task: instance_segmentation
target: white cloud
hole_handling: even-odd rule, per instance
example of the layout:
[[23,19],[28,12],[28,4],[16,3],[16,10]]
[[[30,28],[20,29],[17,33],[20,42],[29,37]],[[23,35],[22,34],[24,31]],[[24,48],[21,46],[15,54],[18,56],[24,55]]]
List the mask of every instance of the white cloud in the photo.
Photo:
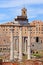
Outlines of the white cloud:
[[37,9],[34,8],[29,10],[28,9],[27,14],[29,18],[34,18],[38,16],[39,14],[43,14],[43,9],[42,8],[40,9],[41,8]]
[[11,7],[15,7],[23,4],[23,2],[21,1],[12,1],[14,0],[10,1],[0,2],[0,8],[6,8]]
[[9,18],[9,16],[5,14],[1,14],[0,12],[0,20],[4,20]]
[[[0,8],[4,8],[15,7],[17,6],[22,7],[25,3],[25,5],[29,4],[27,5],[36,4],[43,4],[43,0],[4,0],[6,1],[2,0],[4,1],[0,1]],[[27,15],[28,13],[28,18],[36,18],[38,14],[43,14],[43,9],[41,7],[41,10],[39,6],[39,8],[34,8],[32,7],[31,9],[31,6],[29,10],[29,7],[26,8],[28,8]],[[9,9],[10,13],[11,16],[20,15],[21,13],[21,8],[14,8],[12,9],[13,8]],[[11,18],[6,14],[8,13],[4,14],[0,14],[0,20],[3,20]]]
[[28,16],[28,20],[30,18],[36,18],[38,16],[33,16],[35,15],[31,16]]
[[35,18],[37,18],[39,14],[43,14],[43,9],[42,8],[40,9],[41,8],[37,9],[33,8],[34,9],[31,9],[27,11],[28,19]]
[[21,6],[25,4],[30,4],[28,5],[35,4],[43,4],[43,0],[10,0],[8,1],[0,1],[0,8],[4,7],[2,8],[8,7],[12,7]]
[[39,9],[37,12],[37,14],[43,14],[43,9]]
[[19,16],[21,12],[21,8],[17,8],[17,9],[14,8],[12,9],[13,8],[9,9],[10,13],[13,14],[19,14]]

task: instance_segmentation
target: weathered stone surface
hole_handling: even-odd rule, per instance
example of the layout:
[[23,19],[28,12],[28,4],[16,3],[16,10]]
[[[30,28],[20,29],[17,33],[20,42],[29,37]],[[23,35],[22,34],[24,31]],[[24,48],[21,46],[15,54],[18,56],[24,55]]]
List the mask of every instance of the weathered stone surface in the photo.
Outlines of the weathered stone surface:
[[0,63],[0,65],[43,65],[43,61],[35,60],[26,60],[28,61],[18,62],[12,62],[14,63],[8,62],[4,62]]

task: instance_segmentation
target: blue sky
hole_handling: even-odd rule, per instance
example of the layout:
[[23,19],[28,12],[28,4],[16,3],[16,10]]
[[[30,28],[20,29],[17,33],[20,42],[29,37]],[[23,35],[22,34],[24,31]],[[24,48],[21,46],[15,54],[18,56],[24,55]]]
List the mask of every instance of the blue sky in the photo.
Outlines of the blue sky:
[[21,15],[21,10],[24,6],[27,10],[27,14],[29,21],[30,22],[34,20],[42,20],[43,22],[43,0],[0,0],[0,23],[3,23],[8,22],[14,20],[14,19],[17,15]]

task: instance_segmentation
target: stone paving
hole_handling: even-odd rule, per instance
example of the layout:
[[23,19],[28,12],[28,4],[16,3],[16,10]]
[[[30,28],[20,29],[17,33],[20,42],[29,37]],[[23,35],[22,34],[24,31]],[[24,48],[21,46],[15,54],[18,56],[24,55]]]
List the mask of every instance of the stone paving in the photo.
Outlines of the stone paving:
[[43,65],[43,61],[35,60],[26,60],[28,61],[18,62],[12,62],[14,63],[8,62],[4,62],[0,63],[0,65]]

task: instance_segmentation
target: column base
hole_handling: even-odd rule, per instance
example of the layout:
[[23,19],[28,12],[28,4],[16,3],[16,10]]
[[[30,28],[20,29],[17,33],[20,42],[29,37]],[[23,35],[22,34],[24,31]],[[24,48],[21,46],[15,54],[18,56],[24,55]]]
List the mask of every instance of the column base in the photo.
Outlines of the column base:
[[21,62],[22,60],[23,59],[18,59],[18,62]]
[[11,62],[15,62],[15,60],[13,59],[11,60],[9,61]]
[[28,60],[30,60],[32,58],[28,56],[27,59]]
[[21,62],[23,60],[19,59],[18,62]]

